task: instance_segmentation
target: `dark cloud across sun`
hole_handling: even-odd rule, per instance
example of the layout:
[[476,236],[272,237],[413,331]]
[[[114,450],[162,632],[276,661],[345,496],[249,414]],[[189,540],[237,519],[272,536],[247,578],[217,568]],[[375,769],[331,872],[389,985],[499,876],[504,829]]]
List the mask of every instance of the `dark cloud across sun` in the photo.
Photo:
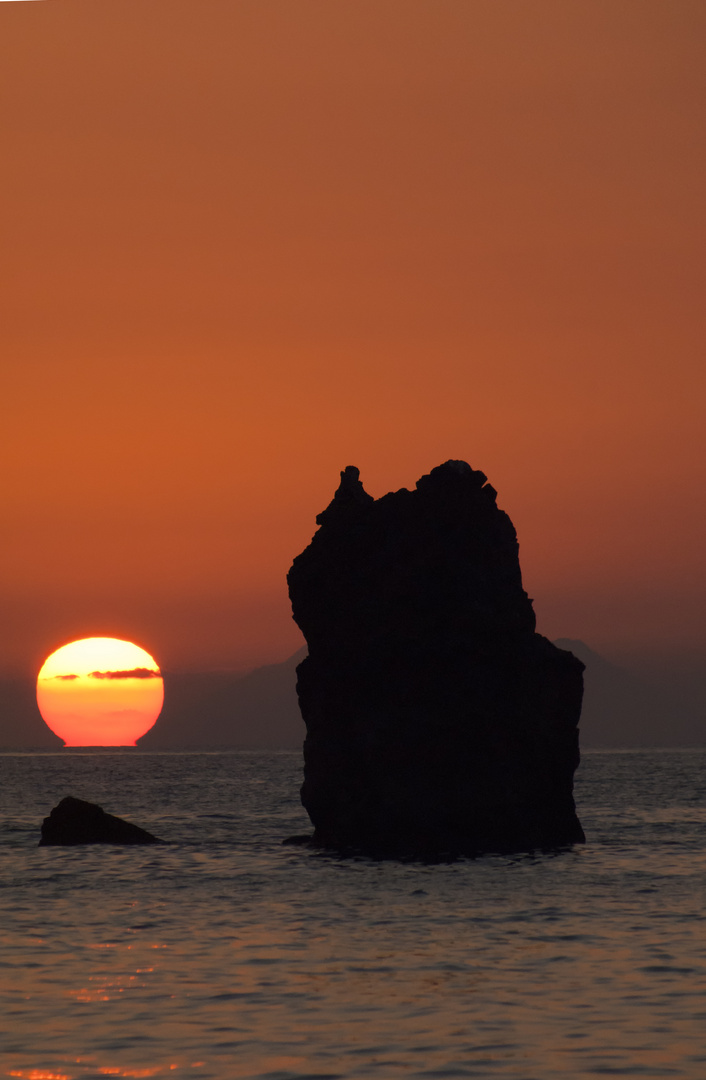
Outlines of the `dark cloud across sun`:
[[162,678],[159,671],[146,668],[134,668],[127,670],[105,671],[95,671],[88,673],[88,678],[103,679],[126,679],[130,678],[137,679],[143,679]]

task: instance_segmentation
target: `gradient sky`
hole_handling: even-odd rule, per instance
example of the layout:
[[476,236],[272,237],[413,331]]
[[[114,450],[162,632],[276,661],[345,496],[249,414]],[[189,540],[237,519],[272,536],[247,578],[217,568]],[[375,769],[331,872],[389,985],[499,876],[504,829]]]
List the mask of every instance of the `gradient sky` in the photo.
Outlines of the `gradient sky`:
[[345,465],[356,464],[373,496],[407,485],[450,456],[485,470],[518,529],[525,585],[534,600],[542,633],[583,639],[598,650],[706,652],[704,562],[704,272],[706,5],[698,0],[57,0],[0,6],[0,80],[2,87],[0,437],[3,455],[0,551],[1,669],[35,673],[49,652],[73,638],[102,635],[130,638],[149,650],[163,669],[241,667],[284,658],[302,643],[289,614],[285,575],[292,558],[306,545]]

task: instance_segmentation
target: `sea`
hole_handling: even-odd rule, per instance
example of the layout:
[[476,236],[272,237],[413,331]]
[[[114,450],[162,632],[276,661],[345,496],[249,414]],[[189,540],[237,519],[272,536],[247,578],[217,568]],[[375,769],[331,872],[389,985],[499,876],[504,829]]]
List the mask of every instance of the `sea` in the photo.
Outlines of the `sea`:
[[[284,838],[310,829],[299,800],[300,752],[147,753],[138,750],[1,753],[0,759],[0,1076],[40,1080],[103,1080],[107,1077],[237,1080],[390,1080],[400,1078],[479,1078],[483,1080],[568,1080],[598,1077],[706,1078],[706,750],[585,752],[576,779],[576,798],[587,841],[571,849],[428,864],[341,857],[282,844]],[[68,793],[92,801],[169,841],[164,847],[38,847],[41,819]]]

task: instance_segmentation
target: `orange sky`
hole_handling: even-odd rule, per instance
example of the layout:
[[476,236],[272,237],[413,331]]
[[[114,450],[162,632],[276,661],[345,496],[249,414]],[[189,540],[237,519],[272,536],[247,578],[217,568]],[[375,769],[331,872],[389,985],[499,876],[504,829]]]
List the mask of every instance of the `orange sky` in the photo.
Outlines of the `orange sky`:
[[0,669],[35,672],[49,652],[73,637],[126,636],[148,649],[163,668],[242,666],[283,658],[301,644],[289,614],[284,577],[292,558],[305,546],[345,464],[357,464],[372,495],[407,485],[450,456],[485,470],[519,531],[525,586],[535,599],[540,630],[610,651],[649,648],[704,650],[704,254],[706,8],[701,0],[63,0],[0,7],[0,80],[3,87],[0,426],[4,520],[0,536]]

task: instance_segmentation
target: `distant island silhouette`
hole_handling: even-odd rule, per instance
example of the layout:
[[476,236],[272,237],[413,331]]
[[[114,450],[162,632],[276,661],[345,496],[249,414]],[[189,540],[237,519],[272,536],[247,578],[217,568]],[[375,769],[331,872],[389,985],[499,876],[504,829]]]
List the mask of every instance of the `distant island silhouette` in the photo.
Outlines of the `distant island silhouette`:
[[496,505],[496,493],[484,474],[461,461],[448,461],[420,479],[413,490],[403,489],[375,500],[364,490],[357,467],[347,466],[331,504],[315,519],[320,527],[305,551],[294,560],[288,579],[294,617],[308,643],[308,656],[299,664],[297,690],[305,726],[303,803],[314,825],[314,845],[384,857],[420,857],[528,850],[570,844],[584,839],[573,801],[573,775],[579,761],[578,726],[583,689],[581,660],[536,633],[533,605],[522,585],[516,534],[510,518]]

